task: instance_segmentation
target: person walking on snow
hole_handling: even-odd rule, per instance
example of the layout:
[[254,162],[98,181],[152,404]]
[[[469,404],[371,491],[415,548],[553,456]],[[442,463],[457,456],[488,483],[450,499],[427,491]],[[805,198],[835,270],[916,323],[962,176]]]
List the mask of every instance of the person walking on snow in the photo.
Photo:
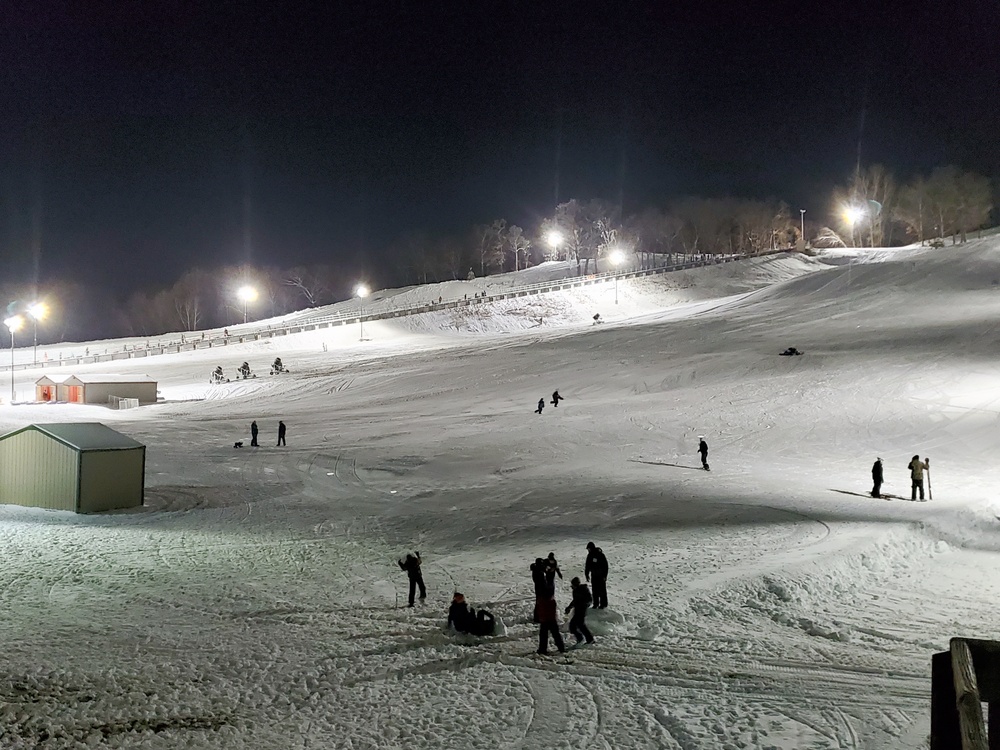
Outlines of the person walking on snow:
[[602,609],[608,606],[606,583],[609,568],[607,560],[601,548],[595,546],[593,542],[587,544],[588,554],[585,565],[585,574],[587,581],[592,583],[593,589],[593,605],[595,609]]
[[554,597],[549,597],[542,601],[539,607],[539,619],[540,623],[539,634],[539,647],[537,653],[544,655],[548,653],[548,640],[550,633],[559,653],[565,653],[565,646],[559,628],[557,613],[557,604]]
[[282,446],[286,445],[285,439],[286,431],[286,427],[283,421],[279,421],[278,432],[278,441],[277,445]]
[[535,411],[536,414],[541,414],[543,410],[545,405],[545,401],[544,398],[540,398],[537,407]]
[[594,638],[585,623],[586,613],[592,602],[591,594],[587,586],[581,582],[577,576],[571,580],[572,590],[572,600],[565,610],[565,614],[569,614],[570,610],[574,611],[569,623],[569,631],[575,636],[577,645],[585,639],[588,644],[594,643]]
[[408,607],[413,607],[415,598],[416,589],[419,587],[421,601],[426,600],[426,591],[424,582],[422,577],[421,566],[422,561],[418,550],[412,554],[407,553],[405,560],[397,560],[399,567],[407,573],[409,582]]
[[911,500],[916,501],[918,490],[921,502],[925,500],[923,474],[925,470],[929,470],[929,458],[921,462],[919,455],[914,455],[907,468],[909,468],[911,473]]
[[555,390],[552,395],[552,400],[551,402],[554,407],[558,406],[559,401],[566,400],[559,394],[558,390]]
[[881,498],[880,489],[883,482],[883,468],[882,459],[878,457],[872,467],[873,488],[871,492],[872,497],[877,498]]
[[699,436],[699,443],[698,452],[700,453],[701,457],[702,466],[705,471],[710,470],[709,464],[707,463],[708,451],[708,445],[703,436]]
[[256,421],[252,421],[250,428],[251,434],[251,441],[250,445],[253,447],[259,447],[258,440],[258,436],[259,430]]
[[535,604],[533,616],[533,623],[540,623],[539,614],[541,605],[544,599],[551,598],[554,594],[554,590],[549,587],[546,580],[546,568],[545,561],[541,558],[536,558],[535,562],[528,567],[531,573],[534,588],[535,600]]
[[555,578],[557,574],[560,581],[563,577],[553,552],[550,552],[544,563],[545,567],[545,579],[547,587],[551,595],[554,595],[555,589]]

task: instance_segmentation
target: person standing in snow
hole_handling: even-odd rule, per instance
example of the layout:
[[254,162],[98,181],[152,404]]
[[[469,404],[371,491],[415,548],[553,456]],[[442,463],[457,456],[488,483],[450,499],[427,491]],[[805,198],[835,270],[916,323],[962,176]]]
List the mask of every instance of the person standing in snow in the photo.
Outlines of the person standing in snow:
[[588,554],[585,565],[585,574],[587,581],[592,583],[593,589],[593,605],[595,609],[602,609],[608,606],[606,583],[609,566],[602,549],[596,546],[592,541],[587,544]]
[[559,394],[558,390],[555,390],[552,395],[552,400],[551,402],[554,407],[558,406],[559,401],[566,400]]
[[911,500],[916,501],[918,490],[921,502],[925,500],[924,491],[923,471],[929,470],[929,458],[922,462],[919,455],[914,455],[907,468],[909,468],[911,473]]
[[250,445],[253,447],[259,447],[258,440],[258,436],[259,430],[256,421],[252,421],[250,428],[251,434],[251,441]]
[[426,600],[426,591],[424,582],[422,576],[421,568],[422,560],[418,550],[412,554],[407,553],[405,560],[397,560],[399,567],[407,573],[409,582],[408,607],[413,607],[415,598],[416,589],[419,587],[421,601]]
[[541,414],[543,410],[545,405],[545,401],[544,398],[540,398],[537,407],[535,411],[536,414]]
[[555,593],[547,584],[545,572],[546,568],[545,561],[541,558],[536,558],[535,562],[529,566],[532,578],[535,596],[535,604],[533,616],[533,622],[536,623],[540,622],[539,615],[541,604],[544,599],[552,597]]
[[705,471],[710,470],[709,464],[707,463],[708,451],[708,445],[703,436],[699,436],[699,443],[698,452],[700,453],[701,457],[702,466]]
[[539,646],[537,653],[544,655],[548,654],[548,640],[550,634],[560,654],[565,652],[565,646],[559,630],[556,601],[554,597],[548,597],[542,601],[539,607],[539,619],[540,623],[539,634]]
[[278,441],[277,446],[282,446],[286,445],[285,439],[286,431],[286,426],[283,421],[279,421],[278,432]]
[[872,497],[877,498],[881,498],[880,489],[883,482],[883,466],[882,459],[878,457],[872,467],[873,488],[871,492]]
[[582,583],[578,577],[574,577],[571,581],[572,589],[572,600],[565,610],[565,614],[569,614],[570,610],[574,611],[569,623],[569,631],[575,636],[577,645],[585,639],[588,644],[593,643],[595,639],[585,624],[586,613],[592,602],[592,596],[586,584]]
[[550,552],[545,561],[545,572],[546,582],[553,595],[555,590],[555,578],[557,574],[561,581],[563,577],[553,552]]

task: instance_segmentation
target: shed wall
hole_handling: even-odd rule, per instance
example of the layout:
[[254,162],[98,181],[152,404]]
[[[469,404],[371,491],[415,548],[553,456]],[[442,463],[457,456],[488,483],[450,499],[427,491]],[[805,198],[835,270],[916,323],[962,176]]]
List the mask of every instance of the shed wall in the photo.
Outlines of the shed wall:
[[82,454],[82,463],[79,512],[86,513],[141,506],[143,502],[144,488],[144,461],[145,447],[124,450],[88,451]]
[[109,396],[115,396],[123,398],[137,398],[141,404],[157,403],[157,383],[152,383],[113,383],[109,384],[97,383],[85,384],[85,390],[84,403],[91,404],[107,404]]
[[76,509],[77,483],[79,453],[73,449],[36,430],[29,429],[0,441],[0,502],[28,506],[72,511]]

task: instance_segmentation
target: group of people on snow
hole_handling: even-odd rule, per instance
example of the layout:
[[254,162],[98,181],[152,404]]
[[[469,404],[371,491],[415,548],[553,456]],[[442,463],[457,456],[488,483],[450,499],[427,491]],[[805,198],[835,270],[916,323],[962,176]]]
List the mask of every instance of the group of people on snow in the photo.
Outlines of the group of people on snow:
[[[560,395],[558,390],[555,390],[552,395],[551,400],[552,407],[557,407],[560,400],[566,400]],[[539,399],[535,413],[541,414],[545,405],[545,397]]]
[[[915,454],[907,466],[910,472],[911,482],[911,501],[917,501],[918,492],[920,501],[925,501],[924,486],[924,471],[928,472],[928,483],[929,481],[929,457],[922,460]],[[875,498],[882,498],[881,487],[884,481],[883,464],[881,457],[877,457],[872,469],[873,488],[870,495]]]
[[[259,433],[259,428],[255,420],[251,422],[250,428],[251,438],[250,446],[255,447],[259,447],[258,439]],[[286,426],[283,421],[279,421],[278,426],[278,439],[277,446],[285,446]],[[242,442],[238,442],[235,447],[242,447]]]

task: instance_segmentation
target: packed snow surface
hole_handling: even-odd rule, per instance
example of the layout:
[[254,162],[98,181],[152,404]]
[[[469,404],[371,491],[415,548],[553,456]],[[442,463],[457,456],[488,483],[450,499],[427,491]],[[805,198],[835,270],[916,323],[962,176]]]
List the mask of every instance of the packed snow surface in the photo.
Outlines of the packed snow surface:
[[[1000,239],[941,249],[911,248],[818,259],[782,255],[631,280],[615,282],[392,320],[345,326],[230,347],[75,368],[80,372],[148,374],[159,381],[163,403],[128,411],[64,404],[2,406],[0,428],[11,429],[34,422],[101,421],[147,444],[146,507],[94,517],[0,505],[2,662],[0,748],[343,748],[347,749],[770,748],[915,748],[927,744],[931,655],[953,636],[997,637],[1000,538],[994,465],[1000,442]],[[588,540],[602,546],[610,562],[609,609],[589,614],[597,642],[562,657],[538,657],[529,563],[554,551],[566,578],[556,585],[560,611],[569,601],[569,578],[582,574]],[[503,620],[502,634],[484,640],[445,631],[446,607],[456,589]],[[867,497],[875,456],[885,459],[886,491],[909,498],[908,463],[913,454],[930,457],[933,500],[923,503]],[[420,550],[429,597],[409,610],[399,556]],[[245,359],[262,374],[279,355],[291,373],[209,386],[209,372],[219,363],[230,373]],[[26,395],[42,370],[16,371],[16,389]],[[557,388],[566,400],[535,415],[536,402]],[[708,473],[695,454],[700,434],[710,445]],[[275,447],[278,419],[288,424],[287,447]],[[261,448],[249,448],[249,423],[261,426]],[[777,356],[792,345],[804,356]]]

